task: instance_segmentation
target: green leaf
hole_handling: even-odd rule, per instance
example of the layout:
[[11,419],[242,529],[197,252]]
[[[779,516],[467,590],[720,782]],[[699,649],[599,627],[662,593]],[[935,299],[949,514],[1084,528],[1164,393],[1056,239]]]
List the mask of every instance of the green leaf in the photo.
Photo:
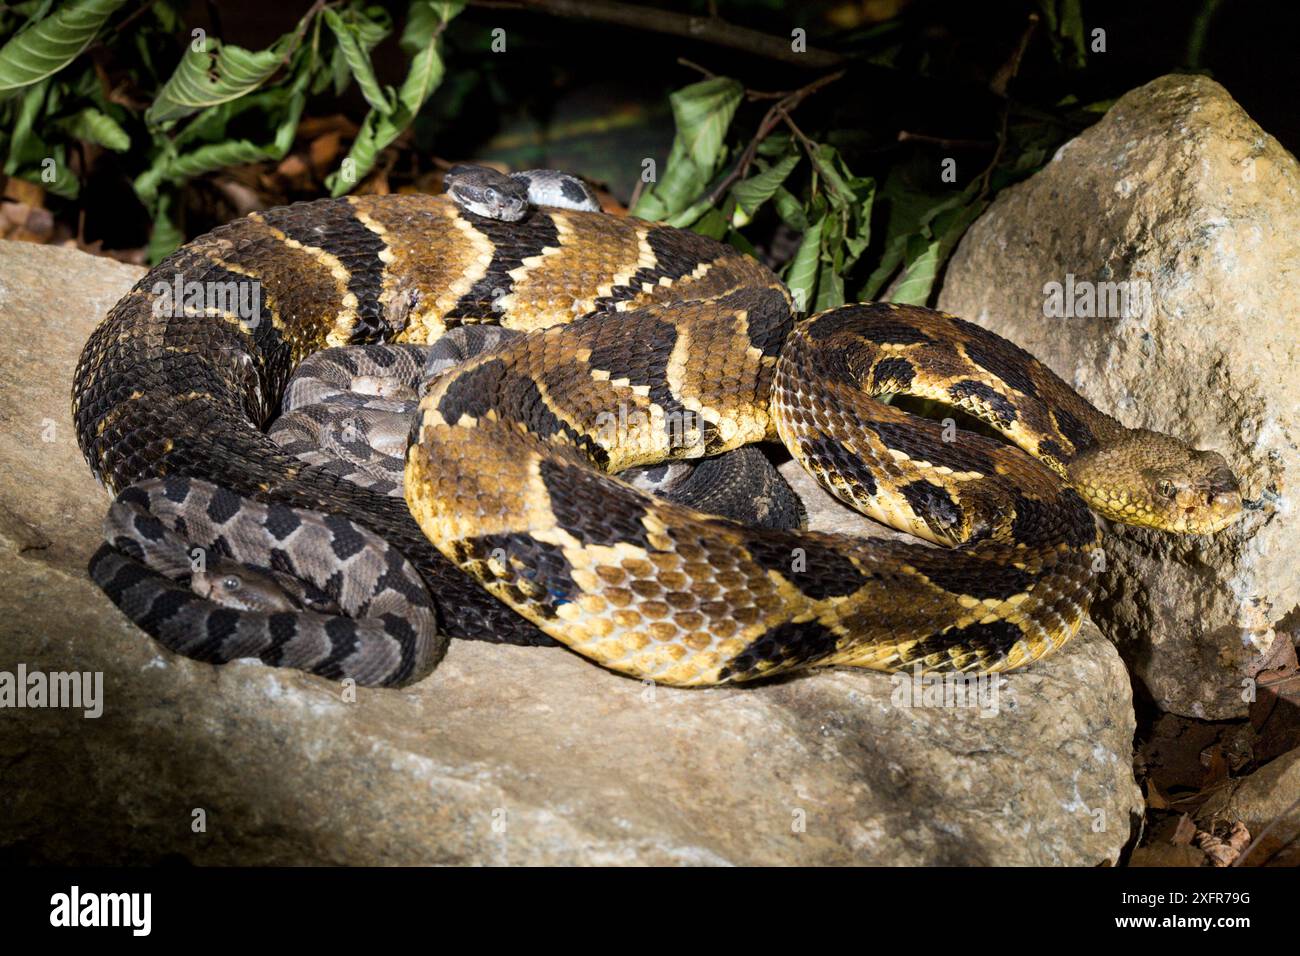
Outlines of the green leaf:
[[728,226],[727,218],[717,209],[709,209],[692,227],[693,231],[716,240],[720,240],[727,234]]
[[231,45],[223,45],[217,38],[207,38],[197,51],[192,44],[145,114],[146,121],[152,126],[158,126],[184,117],[203,109],[243,97],[262,86],[281,64],[292,35],[286,35],[270,48],[255,52]]
[[172,199],[170,195],[161,196],[154,214],[153,227],[146,251],[149,263],[155,265],[181,245],[185,238],[183,232],[175,223],[170,214]]
[[784,223],[792,229],[801,232],[808,228],[808,219],[802,205],[797,198],[784,187],[779,187],[774,194],[774,205],[778,214]]
[[885,243],[878,264],[856,296],[860,301],[869,301],[875,298],[904,263],[909,241],[914,235],[922,234],[928,239],[931,235],[928,228],[932,220],[941,213],[969,201],[978,189],[978,183],[974,183],[961,193],[950,192],[939,196],[908,186],[901,175],[892,175],[884,186],[883,195],[889,206]]
[[800,160],[799,154],[795,153],[783,158],[765,170],[747,179],[737,183],[732,188],[731,193],[736,202],[736,209],[732,216],[732,223],[737,229],[749,223],[759,208],[771,198]]
[[[1042,12],[1055,57],[1058,61],[1077,68],[1082,68],[1086,63],[1086,41],[1080,0],[1038,0],[1038,5]],[[1067,43],[1071,49],[1066,50]]]
[[368,104],[374,109],[385,115],[394,111],[395,105],[390,90],[386,92],[380,85],[376,77],[368,51],[386,35],[389,30],[353,10],[346,20],[332,9],[326,8],[323,13],[326,24],[335,35],[340,49]]
[[756,258],[760,257],[759,252],[749,240],[739,232],[734,229],[729,229],[726,234],[725,242],[746,255]]
[[90,142],[118,152],[124,152],[130,148],[130,138],[126,131],[110,116],[92,107],[86,107],[59,124],[76,138]]
[[407,22],[399,42],[402,49],[412,56],[429,46],[443,30],[446,24],[463,10],[466,4],[463,0],[416,0],[410,5]]
[[267,148],[242,139],[204,145],[174,159],[165,166],[167,179],[182,180],[216,170],[256,162],[267,157]]
[[687,156],[701,169],[715,170],[720,161],[723,139],[743,95],[743,88],[739,82],[725,77],[714,77],[678,91],[670,97],[678,137]]
[[938,269],[941,242],[937,239],[927,240],[924,236],[916,235],[909,240],[906,267],[889,291],[888,301],[904,304],[925,305],[931,292]]
[[797,149],[792,134],[781,132],[773,132],[760,143],[756,151],[757,155],[770,159],[782,156],[789,152]]
[[707,196],[700,199],[686,209],[664,220],[665,224],[678,228],[693,228],[693,224],[713,208]]
[[422,8],[418,21],[409,22],[402,39],[403,47],[422,39],[424,44],[413,57],[406,78],[397,94],[395,107],[389,114],[373,108],[368,113],[347,155],[342,161],[339,169],[326,178],[326,184],[333,197],[343,195],[359,183],[373,167],[379,153],[408,127],[445,75],[445,67],[440,50],[442,33],[447,21],[461,12],[465,4],[460,2],[425,3],[416,5]]
[[28,89],[24,94],[18,108],[18,112],[10,138],[9,149],[4,166],[4,172],[11,175],[15,173],[21,164],[39,161],[48,154],[43,142],[33,131],[36,118],[40,113],[49,89],[49,80],[42,80]]
[[662,177],[657,184],[644,192],[631,212],[642,219],[665,220],[683,213],[696,203],[723,161],[723,142],[726,131],[743,96],[743,86],[737,81],[723,77],[714,77],[676,91],[670,97],[676,128],[675,136]]
[[980,199],[966,205],[946,210],[935,218],[931,226],[931,233],[938,238],[940,243],[938,261],[940,267],[944,264],[969,226],[975,221],[988,205],[988,200]]
[[825,220],[819,219],[805,231],[799,248],[789,265],[785,281],[794,299],[796,311],[803,312],[807,311],[813,302],[820,257],[822,231]]
[[70,0],[53,13],[20,32],[0,48],[0,98],[45,79],[64,68],[89,46],[108,17],[124,4],[126,0]]
[[[298,67],[292,85],[268,90],[245,98],[235,103],[226,103],[198,117],[182,134],[171,140],[161,133],[155,133],[155,145],[158,151],[150,168],[137,177],[133,185],[138,196],[152,210],[156,209],[162,186],[229,166],[282,158],[290,147],[301,116],[310,75],[303,66],[305,55],[301,52],[294,62]],[[242,111],[280,117],[272,142],[260,145],[247,139],[226,139],[223,134],[225,122]],[[188,134],[197,125],[204,125],[214,139],[182,154],[178,147],[196,139]]]
[[[398,99],[413,118],[444,78],[445,66],[438,44],[441,28],[428,34],[423,46],[415,52],[407,76],[398,93]],[[403,45],[414,34],[409,23],[402,39]],[[452,16],[460,12],[464,5],[456,4]],[[449,4],[439,4],[445,8]]]
[[53,169],[56,177],[50,182],[42,175],[45,167],[39,172],[29,174],[25,171],[20,171],[20,177],[39,183],[49,192],[69,200],[77,199],[80,191],[80,182],[72,172],[67,162],[65,148],[61,143],[52,149]]
[[834,264],[823,264],[818,281],[818,292],[814,311],[819,312],[842,305],[845,303],[843,278]]

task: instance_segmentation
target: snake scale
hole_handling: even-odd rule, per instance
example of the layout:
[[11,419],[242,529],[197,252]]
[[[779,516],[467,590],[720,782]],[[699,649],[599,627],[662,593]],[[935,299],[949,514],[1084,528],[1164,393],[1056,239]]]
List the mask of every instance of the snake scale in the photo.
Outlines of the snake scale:
[[[91,560],[91,575],[139,625],[173,649],[212,662],[244,656],[368,683],[399,685],[419,678],[435,665],[449,635],[530,644],[559,642],[622,674],[683,686],[754,678],[814,665],[1002,671],[1029,663],[1070,640],[1088,608],[1099,532],[1092,514],[1177,532],[1210,534],[1237,519],[1242,501],[1224,459],[1155,432],[1128,429],[1092,406],[1032,356],[990,331],[925,308],[884,304],[849,305],[797,321],[785,286],[759,262],[701,236],[648,222],[582,211],[530,208],[515,222],[478,215],[441,196],[398,195],[325,200],[255,213],[188,243],[149,273],[111,311],[87,342],[73,384],[77,438],[97,478],[137,503],[165,497],[259,501],[262,527],[279,542],[270,514],[318,515],[317,568],[299,588],[298,608],[344,615],[308,634],[289,624],[273,635],[263,608],[262,638],[243,640],[240,622],[192,588],[167,587],[125,541],[110,540]],[[412,422],[402,500],[288,453],[266,435],[295,366],[320,349],[380,342],[432,345],[450,331],[482,324],[518,331],[430,379]],[[620,477],[626,470],[779,441],[832,493],[866,514],[946,548],[749,525],[651,495]],[[880,399],[899,394],[943,402],[979,419],[1006,440],[946,428]],[[201,300],[159,308],[163,288],[247,288],[258,290],[252,316]],[[408,588],[412,573],[422,581],[441,633],[432,640],[383,602]],[[343,595],[340,565],[370,547],[371,594]],[[222,540],[218,505],[207,542],[217,561],[239,560],[240,546]],[[295,570],[292,555],[255,564],[253,583]]]

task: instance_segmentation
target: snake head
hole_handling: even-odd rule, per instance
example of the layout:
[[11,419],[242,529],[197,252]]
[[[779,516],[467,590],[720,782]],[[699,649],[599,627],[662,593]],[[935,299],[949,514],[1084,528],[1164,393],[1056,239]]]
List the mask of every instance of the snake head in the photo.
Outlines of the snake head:
[[198,596],[235,610],[268,613],[299,610],[298,606],[273,578],[232,561],[218,560],[212,568],[191,573],[190,587]]
[[482,217],[501,221],[512,222],[522,219],[529,209],[528,188],[526,184],[487,167],[459,163],[444,173],[444,192],[462,208]]
[[1071,484],[1097,513],[1124,523],[1187,534],[1212,534],[1234,523],[1242,515],[1242,498],[1236,477],[1221,454],[1213,451],[1194,449],[1174,437],[1143,429],[1134,429],[1120,441],[1083,453],[1067,466]]

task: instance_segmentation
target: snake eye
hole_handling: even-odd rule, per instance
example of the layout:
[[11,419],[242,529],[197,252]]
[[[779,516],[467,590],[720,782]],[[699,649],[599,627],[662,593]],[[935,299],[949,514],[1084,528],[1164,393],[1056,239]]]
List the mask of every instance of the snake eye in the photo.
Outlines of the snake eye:
[[498,198],[498,194],[495,188],[491,187],[487,187],[484,192],[485,199],[490,202],[495,202]]
[[239,577],[235,576],[228,576],[223,579],[222,584],[225,589],[229,591],[234,591],[240,589],[242,583]]
[[1167,479],[1164,479],[1159,482],[1157,487],[1160,494],[1167,498],[1173,498],[1175,494],[1175,488],[1173,482]]

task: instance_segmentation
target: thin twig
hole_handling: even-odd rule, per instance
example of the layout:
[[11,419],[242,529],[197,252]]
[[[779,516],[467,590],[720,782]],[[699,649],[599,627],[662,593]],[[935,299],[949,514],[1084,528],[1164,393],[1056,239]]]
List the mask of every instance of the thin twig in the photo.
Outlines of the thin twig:
[[996,147],[995,141],[943,138],[904,130],[900,130],[897,135],[898,142],[907,142],[911,141],[932,144],[947,148],[959,149],[963,148],[978,149],[987,149]]
[[683,57],[677,57],[677,64],[687,67],[696,71],[708,78],[712,78],[716,75],[712,71]]
[[991,183],[991,177],[1000,160],[1006,145],[1009,121],[1009,103],[1003,106],[1001,113],[1000,128],[997,140],[997,146],[993,156],[981,176],[981,187],[976,201],[982,200],[987,197]]
[[816,151],[816,144],[811,141],[794,122],[792,117],[785,111],[781,109],[780,114],[782,119],[801,143],[809,156],[810,162],[816,163],[815,155]]
[[300,20],[281,62],[280,66],[284,68],[288,67],[293,56],[300,47],[305,35],[308,26],[327,5],[326,0],[316,0]]
[[714,206],[732,185],[746,174],[755,157],[759,146],[783,119],[789,123],[788,113],[795,108],[808,96],[844,76],[844,70],[818,78],[801,89],[785,94],[781,100],[768,109],[755,134],[731,171],[708,196],[708,206]]
[[146,0],[139,7],[121,21],[114,29],[114,34],[120,33],[123,29],[146,12],[147,12],[156,0]]
[[1231,866],[1235,867],[1240,865],[1261,842],[1267,834],[1271,831],[1294,810],[1300,806],[1300,796],[1277,816],[1262,830],[1233,862]]
[[645,185],[645,181],[643,177],[638,176],[637,180],[626,208],[630,210],[635,207],[643,191]]
[[471,5],[488,8],[529,10],[563,17],[592,20],[692,39],[811,69],[824,69],[840,65],[845,59],[840,53],[812,47],[796,53],[789,37],[775,36],[732,24],[717,17],[702,17],[607,0],[470,0]]
[[1011,81],[1017,76],[1024,55],[1039,21],[1038,13],[1030,13],[1027,23],[1012,54],[994,76],[989,87],[1004,100],[1001,112],[1000,129],[997,139],[997,147],[991,160],[981,176],[981,187],[976,201],[986,198],[991,186],[991,177],[1001,159],[1006,146],[1011,102],[1007,95],[1007,90]]

